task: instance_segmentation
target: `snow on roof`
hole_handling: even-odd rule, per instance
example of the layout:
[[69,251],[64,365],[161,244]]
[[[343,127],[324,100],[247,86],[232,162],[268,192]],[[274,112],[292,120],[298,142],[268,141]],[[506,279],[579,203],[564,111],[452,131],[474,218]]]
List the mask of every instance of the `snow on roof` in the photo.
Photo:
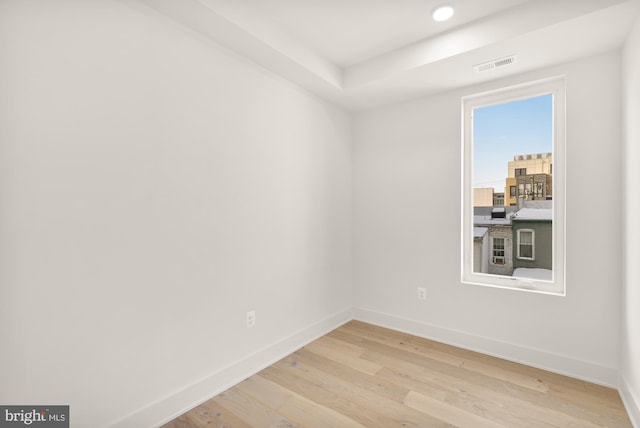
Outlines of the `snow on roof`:
[[488,232],[488,228],[484,227],[474,227],[474,238],[481,238]]
[[553,207],[553,201],[551,200],[523,200],[522,203],[521,208],[536,208],[538,209],[549,208],[549,209]]
[[506,218],[491,218],[490,216],[486,216],[474,215],[474,225],[510,225],[510,217]]
[[553,210],[545,208],[544,209],[536,208],[523,208],[515,213],[512,220],[553,220]]
[[551,281],[553,278],[553,274],[552,270],[539,268],[516,268],[511,276],[516,277],[532,279]]

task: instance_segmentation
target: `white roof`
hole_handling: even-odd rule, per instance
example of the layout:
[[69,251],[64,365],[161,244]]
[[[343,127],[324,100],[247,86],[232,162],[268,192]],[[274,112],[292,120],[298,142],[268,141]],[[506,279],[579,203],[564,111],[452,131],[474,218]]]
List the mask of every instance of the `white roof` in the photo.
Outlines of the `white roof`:
[[514,214],[513,220],[553,220],[553,210],[545,208],[544,209],[534,208],[523,208]]
[[552,270],[539,268],[516,268],[511,276],[516,277],[533,279],[551,281],[553,278],[553,274]]
[[510,225],[511,221],[510,217],[508,218],[492,218],[489,216],[480,216],[474,215],[474,225]]
[[481,238],[488,232],[488,228],[484,227],[474,227],[474,238]]

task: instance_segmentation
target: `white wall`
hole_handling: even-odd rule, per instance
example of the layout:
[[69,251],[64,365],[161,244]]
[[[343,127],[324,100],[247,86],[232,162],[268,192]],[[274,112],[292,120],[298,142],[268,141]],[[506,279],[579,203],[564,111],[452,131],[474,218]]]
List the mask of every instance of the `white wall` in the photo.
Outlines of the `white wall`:
[[624,196],[625,219],[623,239],[625,256],[624,284],[622,314],[623,319],[621,365],[621,380],[620,391],[629,412],[636,426],[640,426],[640,264],[640,226],[638,222],[640,209],[640,196],[638,189],[640,182],[640,119],[640,20],[638,20],[626,43],[623,53],[623,71],[624,133],[624,142],[623,159],[625,191]]
[[[143,426],[161,422],[169,412],[191,405],[241,376],[351,316],[351,117],[135,2],[74,0],[4,1],[0,2],[0,342],[0,404],[70,404],[73,427],[107,426],[122,418],[121,426]],[[258,326],[248,331],[245,326],[245,311],[256,309]],[[170,402],[177,392],[185,393],[211,378],[207,387]],[[163,405],[138,418],[141,409],[159,400]],[[215,377],[242,362],[247,363],[229,376]]]
[[[618,285],[623,281],[620,216],[617,210],[622,204],[620,58],[616,53],[357,115],[353,137],[350,116],[132,1],[6,0],[0,3],[0,404],[71,404],[73,426],[152,426],[239,380],[242,376],[350,317],[349,309],[355,301],[356,317],[607,384],[614,384],[621,356],[623,395],[637,412],[640,394],[640,317],[639,227],[636,218],[640,203],[632,183],[640,183],[638,139],[640,23],[628,43],[624,56],[626,126],[626,259],[624,300]],[[567,297],[557,297],[459,284],[460,96],[556,74],[567,74],[568,110]],[[258,326],[247,331],[244,316],[248,309],[256,309]],[[428,287],[428,301],[417,301],[416,287]],[[352,247],[352,189],[355,195],[354,242]],[[621,341],[619,307],[625,307]],[[351,186],[351,161],[355,162],[354,190]],[[592,180],[594,164],[604,171]]]
[[[360,114],[355,117],[355,201],[354,206],[355,286],[354,299],[358,318],[610,385],[616,386],[620,339],[621,271],[621,172],[621,123],[620,54],[611,53],[557,67]],[[567,113],[567,296],[562,297],[460,284],[460,97],[477,92],[566,73]],[[428,300],[424,302],[416,299],[418,286],[427,288]]]

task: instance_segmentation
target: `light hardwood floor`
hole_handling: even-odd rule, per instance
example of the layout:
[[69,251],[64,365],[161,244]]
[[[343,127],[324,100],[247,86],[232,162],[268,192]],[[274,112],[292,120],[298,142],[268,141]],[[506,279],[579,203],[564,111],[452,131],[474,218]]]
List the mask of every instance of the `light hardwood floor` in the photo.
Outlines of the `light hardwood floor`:
[[356,321],[351,321],[167,424],[163,428],[206,427],[332,427],[557,427],[561,428],[618,427],[632,427],[617,391],[597,385]]

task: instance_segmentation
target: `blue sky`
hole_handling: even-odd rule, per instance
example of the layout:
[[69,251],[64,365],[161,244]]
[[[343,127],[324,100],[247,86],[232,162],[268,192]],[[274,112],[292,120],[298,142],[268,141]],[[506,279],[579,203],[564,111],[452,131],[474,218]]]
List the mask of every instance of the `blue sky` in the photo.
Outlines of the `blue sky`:
[[552,152],[552,94],[474,109],[473,140],[474,162],[473,187],[493,187],[498,192],[504,192],[505,180],[508,174],[508,162],[512,160],[514,155]]

